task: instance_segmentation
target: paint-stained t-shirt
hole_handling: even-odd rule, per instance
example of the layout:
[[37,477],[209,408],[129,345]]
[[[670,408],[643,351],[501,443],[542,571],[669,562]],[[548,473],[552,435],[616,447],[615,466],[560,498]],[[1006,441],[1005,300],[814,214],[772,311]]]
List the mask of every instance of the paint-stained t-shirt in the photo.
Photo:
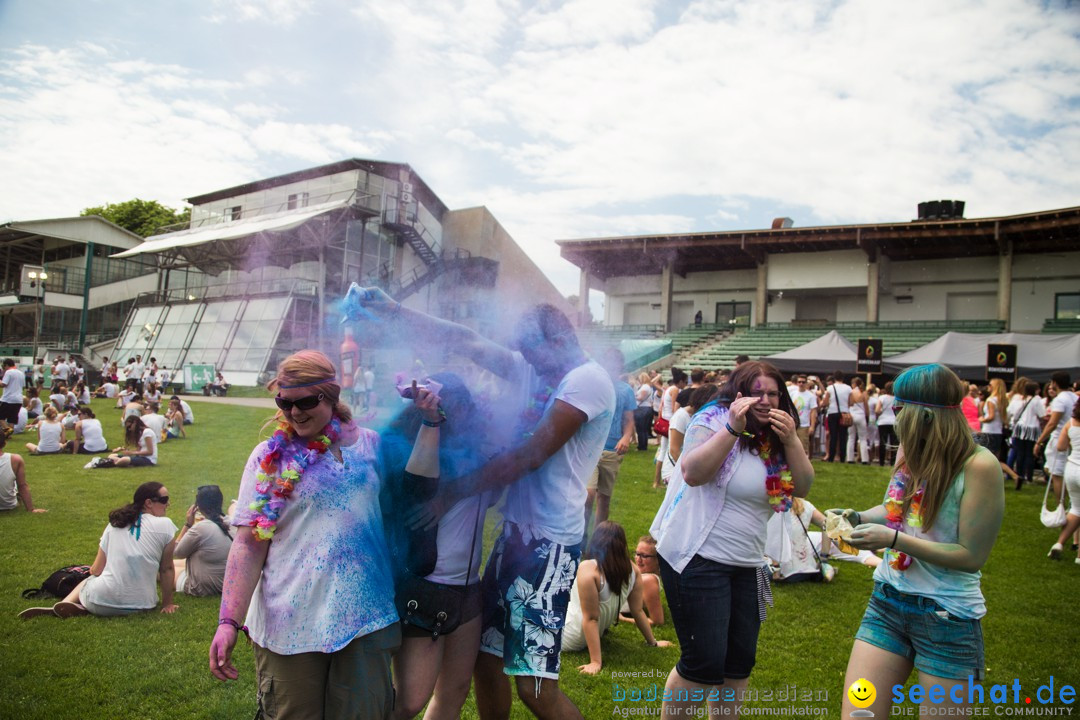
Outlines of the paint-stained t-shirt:
[[[380,478],[377,469],[379,435],[363,428],[355,445],[342,448],[342,464],[328,452],[305,471],[281,514],[246,620],[252,641],[279,654],[291,655],[306,652],[334,652],[346,646],[352,639],[374,632],[399,621],[393,602],[393,585],[379,505]],[[245,465],[234,526],[251,526],[256,523],[249,505],[254,501],[257,465],[266,452],[266,442],[256,447]]]

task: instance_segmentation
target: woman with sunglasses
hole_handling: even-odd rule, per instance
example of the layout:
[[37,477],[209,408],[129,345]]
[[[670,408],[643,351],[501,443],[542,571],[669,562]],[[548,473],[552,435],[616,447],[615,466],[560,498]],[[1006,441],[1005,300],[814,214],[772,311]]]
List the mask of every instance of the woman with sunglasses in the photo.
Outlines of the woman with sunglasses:
[[[218,680],[236,679],[239,674],[230,657],[240,632],[248,633],[254,646],[259,712],[278,718],[305,717],[386,717],[392,711],[391,658],[402,640],[393,595],[393,580],[380,511],[379,435],[354,425],[349,407],[340,400],[341,387],[333,363],[319,351],[305,350],[284,359],[267,388],[277,392],[279,426],[271,438],[255,447],[244,469],[233,525],[237,528],[227,564],[217,630],[209,650],[209,667]],[[437,442],[417,442],[427,466],[438,467]],[[420,388],[415,403],[424,408],[436,407],[429,393]],[[422,429],[438,434],[438,426]]]
[[153,609],[157,604],[156,580],[161,590],[161,612],[171,614],[179,608],[173,603],[174,581],[173,553],[175,546],[176,525],[166,515],[170,499],[167,489],[159,482],[146,482],[136,489],[132,502],[109,513],[109,523],[101,538],[97,555],[90,569],[91,576],[83,581],[65,598],[51,607],[29,608],[18,615],[24,619],[45,615],[64,618],[78,615],[119,616]]
[[[863,677],[879,689],[904,685],[913,667],[918,671],[922,687],[944,687],[943,702],[933,701],[939,713],[966,703],[969,676],[977,682],[985,678],[983,639],[980,619],[987,611],[980,585],[980,569],[987,560],[1001,526],[1004,503],[1003,477],[999,461],[990,451],[976,445],[962,406],[968,388],[950,369],[937,363],[909,368],[894,380],[895,430],[901,443],[893,475],[882,504],[864,511],[839,510],[854,526],[850,543],[861,550],[886,552],[874,574],[875,586],[851,651],[844,688]],[[893,695],[880,691],[870,709],[876,717],[889,717]],[[849,717],[854,708],[846,695],[842,712]]]
[[740,364],[714,400],[704,404],[688,426],[683,451],[650,532],[657,540],[661,576],[682,655],[665,683],[673,700],[664,702],[664,713],[686,716],[697,711],[701,698],[708,698],[711,713],[735,716],[755,662],[762,603],[759,587],[768,581],[762,570],[768,519],[790,508],[794,497],[806,497],[815,474],[797,433],[798,414],[778,370],[761,361]]

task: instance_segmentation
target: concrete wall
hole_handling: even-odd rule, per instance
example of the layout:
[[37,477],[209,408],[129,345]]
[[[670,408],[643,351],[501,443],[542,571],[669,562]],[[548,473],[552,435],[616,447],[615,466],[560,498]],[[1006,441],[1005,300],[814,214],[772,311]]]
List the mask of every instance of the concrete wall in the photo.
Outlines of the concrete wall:
[[[88,309],[92,309],[131,299],[142,293],[152,292],[157,289],[158,275],[147,275],[135,278],[92,288],[89,296]],[[48,308],[58,308],[81,309],[83,302],[82,295],[65,294],[47,291],[44,295],[44,305]]]
[[[998,257],[980,257],[921,261],[881,261],[879,268],[879,321],[997,320]],[[866,289],[868,260],[862,251],[773,254],[768,259],[769,322],[790,322],[797,319],[822,319],[838,322],[865,322],[867,318]],[[1015,331],[1039,331],[1045,319],[1054,315],[1054,293],[1080,292],[1080,252],[1013,256],[1010,328]],[[688,274],[687,278],[674,277],[672,303],[690,303],[694,312],[700,309],[706,322],[714,320],[716,302],[754,301],[756,277],[752,270]],[[615,277],[597,285],[607,294],[604,323],[612,325],[662,322],[659,309],[660,275]],[[897,302],[897,297],[910,297],[910,302]]]

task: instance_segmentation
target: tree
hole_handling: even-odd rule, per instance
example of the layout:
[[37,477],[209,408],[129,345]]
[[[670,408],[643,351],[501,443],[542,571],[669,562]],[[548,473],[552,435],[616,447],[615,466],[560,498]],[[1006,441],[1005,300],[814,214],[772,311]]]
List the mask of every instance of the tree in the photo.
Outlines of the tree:
[[148,237],[164,226],[190,221],[190,207],[179,212],[154,200],[147,201],[136,198],[129,201],[84,209],[79,215],[84,216],[97,215],[119,226],[143,237]]

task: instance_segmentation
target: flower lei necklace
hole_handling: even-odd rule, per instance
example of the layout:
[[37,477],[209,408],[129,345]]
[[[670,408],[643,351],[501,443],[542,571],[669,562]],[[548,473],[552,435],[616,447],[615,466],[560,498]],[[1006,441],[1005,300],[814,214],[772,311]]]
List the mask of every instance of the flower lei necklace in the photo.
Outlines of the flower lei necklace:
[[[902,514],[903,504],[907,486],[911,478],[905,466],[895,472],[887,490],[884,505],[886,512],[886,525],[890,528],[898,531],[902,530],[904,519]],[[910,527],[921,527],[921,505],[925,488],[920,486],[913,496],[911,502],[907,522]],[[893,558],[888,562],[892,568],[898,571],[904,571],[912,564],[912,558],[905,553],[887,547],[885,551],[887,557]]]
[[280,516],[287,501],[308,467],[318,461],[340,437],[341,421],[335,417],[323,430],[323,434],[304,443],[296,439],[294,429],[286,422],[282,422],[267,443],[267,453],[260,462],[255,489],[255,500],[248,506],[254,513],[256,538],[269,541],[273,536]]
[[786,512],[792,507],[794,487],[787,464],[779,461],[779,454],[773,455],[768,434],[761,433],[757,438],[760,446],[759,455],[765,465],[766,471],[765,487],[772,510],[777,513]]

